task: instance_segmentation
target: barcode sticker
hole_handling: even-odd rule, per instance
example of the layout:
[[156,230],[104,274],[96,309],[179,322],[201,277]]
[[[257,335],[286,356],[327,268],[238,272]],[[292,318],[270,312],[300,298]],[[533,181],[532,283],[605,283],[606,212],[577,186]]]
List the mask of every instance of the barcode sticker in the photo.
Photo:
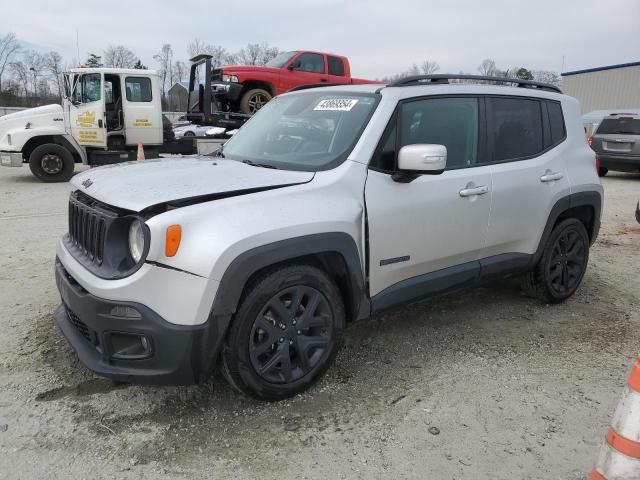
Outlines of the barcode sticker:
[[314,110],[335,111],[350,111],[355,105],[358,101],[358,99],[340,98],[334,98],[330,99],[325,99],[320,101]]

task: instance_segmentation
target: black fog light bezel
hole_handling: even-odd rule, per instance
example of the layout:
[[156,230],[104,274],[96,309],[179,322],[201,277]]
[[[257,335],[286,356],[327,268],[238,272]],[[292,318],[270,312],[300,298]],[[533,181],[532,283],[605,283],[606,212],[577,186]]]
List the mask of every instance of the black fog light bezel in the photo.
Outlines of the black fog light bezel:
[[[111,360],[121,360],[130,361],[145,360],[151,358],[154,353],[154,348],[152,339],[148,336],[140,333],[117,331],[108,331],[103,334],[104,338],[103,345],[106,353]],[[147,350],[141,354],[125,354],[114,352],[113,338],[117,336],[136,337],[141,343],[144,338],[148,344]]]

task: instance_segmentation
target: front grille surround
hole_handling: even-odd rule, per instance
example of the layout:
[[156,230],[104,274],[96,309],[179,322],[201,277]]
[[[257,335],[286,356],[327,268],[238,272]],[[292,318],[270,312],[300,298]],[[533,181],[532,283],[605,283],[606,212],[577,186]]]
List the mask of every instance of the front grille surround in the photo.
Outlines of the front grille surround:
[[[86,268],[100,278],[111,279],[122,278],[130,275],[139,269],[144,262],[148,253],[150,233],[143,219],[131,212],[106,205],[79,191],[71,192],[69,203],[69,231],[63,238],[63,242],[73,257]],[[131,256],[128,244],[128,233],[131,222],[137,219],[143,222],[145,238],[145,248],[141,260],[136,263]]]

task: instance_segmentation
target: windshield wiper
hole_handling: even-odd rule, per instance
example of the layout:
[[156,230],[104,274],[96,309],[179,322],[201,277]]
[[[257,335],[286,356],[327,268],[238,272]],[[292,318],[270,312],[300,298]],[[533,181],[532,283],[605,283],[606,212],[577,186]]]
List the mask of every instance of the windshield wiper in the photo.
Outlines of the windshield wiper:
[[246,159],[241,162],[251,166],[260,167],[265,168],[276,169],[278,168],[270,164],[258,163],[251,160]]

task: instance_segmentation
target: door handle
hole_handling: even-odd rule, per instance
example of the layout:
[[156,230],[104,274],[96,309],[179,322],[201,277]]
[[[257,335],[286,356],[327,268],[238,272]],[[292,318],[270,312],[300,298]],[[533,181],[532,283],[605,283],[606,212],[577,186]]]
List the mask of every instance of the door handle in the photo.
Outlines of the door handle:
[[468,197],[476,195],[481,195],[485,194],[489,192],[489,188],[487,186],[483,185],[479,186],[470,188],[465,188],[459,191],[459,195],[462,197]]
[[99,128],[103,128],[103,123],[102,119],[98,119],[98,126]]
[[541,176],[540,179],[541,182],[550,182],[562,179],[564,175],[560,172],[552,172],[549,170],[547,170],[544,175]]

